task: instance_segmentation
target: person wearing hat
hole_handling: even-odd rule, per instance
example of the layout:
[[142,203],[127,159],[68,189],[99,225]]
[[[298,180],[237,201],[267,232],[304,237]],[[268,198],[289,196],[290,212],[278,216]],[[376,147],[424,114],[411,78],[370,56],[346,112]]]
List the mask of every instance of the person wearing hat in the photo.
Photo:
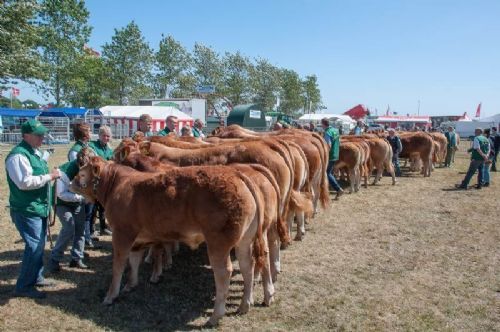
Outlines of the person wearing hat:
[[393,154],[392,161],[395,171],[395,175],[398,177],[402,176],[401,175],[401,171],[399,163],[399,155],[402,151],[402,143],[400,137],[396,135],[395,129],[389,127],[388,131],[389,135],[387,139],[392,148]]
[[148,114],[143,114],[139,117],[138,126],[138,131],[143,133],[145,137],[149,137],[153,136],[152,127],[152,117]]
[[491,136],[493,140],[494,144],[494,150],[493,152],[494,156],[492,162],[491,171],[493,172],[497,172],[497,168],[496,165],[498,156],[500,149],[500,135],[497,131],[497,127],[492,127],[491,130]]
[[448,130],[445,134],[445,136],[447,140],[447,152],[444,166],[447,167],[451,167],[451,164],[454,159],[454,155],[457,148],[457,144],[456,135],[453,127],[449,126]]
[[171,115],[166,118],[166,124],[165,128],[158,133],[158,136],[166,136],[170,134],[170,133],[174,133],[175,135],[175,129],[177,121],[177,117],[172,115]]
[[343,190],[339,185],[333,174],[334,167],[335,163],[339,158],[340,144],[340,135],[338,129],[331,127],[328,118],[324,118],[320,121],[324,130],[324,138],[329,148],[329,159],[326,171],[329,184],[331,185],[336,192],[336,200],[343,194]]
[[89,153],[90,148],[85,147],[77,154],[77,160],[67,162],[60,166],[61,176],[56,182],[55,190],[56,208],[56,213],[62,225],[54,247],[51,252],[50,258],[47,267],[50,272],[60,272],[60,262],[64,257],[64,253],[70,241],[73,242],[69,267],[76,267],[82,269],[88,268],[83,262],[84,255],[85,239],[84,231],[86,218],[85,213],[85,201],[83,196],[72,192],[70,189],[71,182],[78,173],[80,167],[84,165],[84,156]]
[[60,177],[60,172],[57,168],[49,172],[47,161],[43,157],[39,149],[48,130],[38,120],[29,120],[21,125],[22,141],[10,151],[5,161],[7,176],[7,181],[10,193],[9,197],[10,213],[12,220],[25,244],[25,248],[22,261],[20,273],[15,287],[14,296],[36,298],[44,298],[46,294],[37,290],[36,287],[50,286],[54,284],[45,279],[43,275],[43,259],[47,228],[47,219],[49,214],[50,198],[50,182]]
[[[106,160],[112,159],[113,155],[113,151],[109,144],[112,134],[110,127],[104,125],[99,128],[99,139],[94,141],[90,141],[89,146],[95,153],[98,156]],[[92,215],[89,221],[85,227],[85,234],[86,240],[88,244],[92,244],[91,246],[95,248],[96,246],[92,243],[90,234],[93,234],[93,222],[98,214],[99,215],[100,233],[102,235],[112,235],[112,233],[107,226],[105,222],[104,209],[100,203],[96,202],[92,210]]]
[[476,128],[472,147],[468,151],[471,155],[471,159],[469,167],[465,177],[461,183],[456,185],[456,188],[466,190],[468,189],[468,185],[470,181],[474,175],[477,170],[478,172],[478,181],[476,186],[477,190],[482,188],[483,176],[483,168],[485,163],[488,159],[490,151],[490,143],[488,139],[483,135],[483,130],[480,128]]
[[68,153],[68,161],[76,160],[78,152],[84,147],[88,146],[90,138],[90,126],[85,123],[76,123],[73,128],[73,134],[75,141],[74,145],[70,149]]

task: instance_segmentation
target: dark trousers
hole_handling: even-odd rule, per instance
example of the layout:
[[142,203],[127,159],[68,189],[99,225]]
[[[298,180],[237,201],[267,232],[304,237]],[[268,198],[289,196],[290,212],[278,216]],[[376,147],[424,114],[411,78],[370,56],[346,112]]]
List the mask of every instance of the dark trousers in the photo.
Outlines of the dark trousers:
[[340,191],[341,189],[338,183],[333,174],[334,164],[335,166],[335,161],[331,160],[328,163],[326,172],[327,172],[328,181],[335,191]]
[[483,174],[484,160],[471,160],[469,168],[464,179],[461,184],[463,187],[467,187],[470,181],[474,175],[477,170],[478,172],[478,185],[480,186],[482,183]]
[[92,213],[91,222],[91,227],[92,231],[94,229],[93,225],[97,216],[99,219],[100,231],[104,231],[105,228],[106,230],[105,215],[104,213],[105,211],[102,205],[98,202],[96,202],[93,209]]
[[496,165],[497,159],[499,152],[500,151],[495,151],[494,157],[492,161],[491,171],[497,171]]

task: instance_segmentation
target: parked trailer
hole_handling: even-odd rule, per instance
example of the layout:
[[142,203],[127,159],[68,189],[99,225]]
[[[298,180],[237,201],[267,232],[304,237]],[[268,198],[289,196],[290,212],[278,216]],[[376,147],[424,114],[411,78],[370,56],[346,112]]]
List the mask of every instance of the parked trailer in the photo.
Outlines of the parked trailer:
[[467,138],[471,139],[475,136],[475,132],[474,134],[476,128],[486,129],[487,128],[491,128],[496,126],[495,122],[489,121],[456,121],[458,122],[454,122],[454,126],[455,130],[460,136],[462,138],[468,139]]

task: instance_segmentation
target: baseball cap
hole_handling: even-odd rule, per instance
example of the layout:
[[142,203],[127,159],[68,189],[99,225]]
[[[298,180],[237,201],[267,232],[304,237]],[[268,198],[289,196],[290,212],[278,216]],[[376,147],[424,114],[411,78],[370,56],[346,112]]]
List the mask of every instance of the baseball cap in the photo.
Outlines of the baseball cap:
[[37,120],[32,119],[27,121],[22,124],[21,129],[22,134],[27,134],[42,135],[47,134],[48,130],[42,123]]

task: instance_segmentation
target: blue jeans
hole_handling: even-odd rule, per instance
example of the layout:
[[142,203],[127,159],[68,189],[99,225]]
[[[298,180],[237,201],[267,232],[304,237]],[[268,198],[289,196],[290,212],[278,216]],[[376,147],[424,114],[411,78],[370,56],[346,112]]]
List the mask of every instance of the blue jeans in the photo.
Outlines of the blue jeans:
[[399,161],[399,154],[394,153],[392,159],[392,163],[394,167],[396,177],[397,176],[401,176],[401,171]]
[[335,161],[331,160],[328,163],[326,173],[327,171],[327,176],[329,184],[330,184],[336,192],[340,191],[341,189],[338,183],[333,174],[334,164],[335,166]]
[[10,211],[11,218],[25,243],[25,248],[22,261],[21,270],[16,285],[16,292],[28,292],[33,290],[36,283],[43,280],[43,259],[47,228],[47,218],[35,217],[30,217],[23,215],[18,212]]
[[[490,181],[490,164],[486,164],[486,162],[483,167],[482,183],[489,183]],[[491,156],[489,158],[490,160],[494,160],[492,159],[495,157]]]
[[471,179],[477,170],[478,172],[478,185],[481,185],[483,180],[483,172],[484,160],[471,160],[469,168],[463,181],[462,182],[461,186],[466,187],[467,187]]
[[93,243],[91,237],[94,230],[93,228],[92,219],[92,213],[94,206],[95,205],[91,203],[87,203],[86,205],[85,203],[85,226],[84,233],[85,241],[89,243]]
[[71,207],[63,205],[57,205],[57,215],[62,224],[62,226],[55,245],[51,253],[51,260],[59,262],[63,259],[65,250],[72,239],[73,243],[71,253],[71,259],[77,261],[83,260],[84,254],[84,250],[85,240],[84,236],[85,222],[85,211],[84,204],[81,204],[75,207]]

